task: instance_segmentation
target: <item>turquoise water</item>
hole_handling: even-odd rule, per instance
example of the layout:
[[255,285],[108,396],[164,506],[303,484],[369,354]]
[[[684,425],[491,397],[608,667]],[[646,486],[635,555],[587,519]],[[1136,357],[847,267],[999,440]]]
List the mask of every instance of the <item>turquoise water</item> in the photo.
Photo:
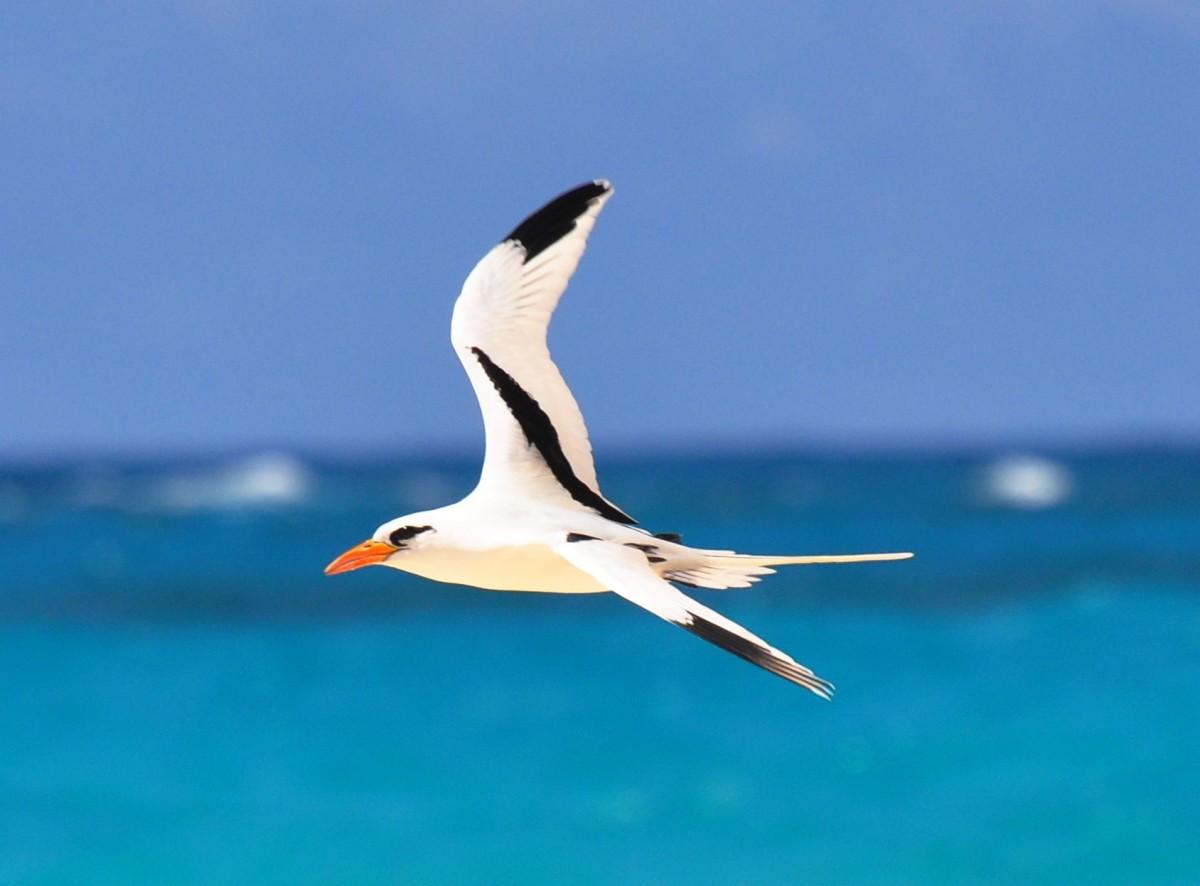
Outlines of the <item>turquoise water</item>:
[[694,544],[779,552],[915,549],[911,562],[791,569],[748,591],[695,592],[839,684],[829,704],[610,597],[560,598],[464,591],[377,569],[326,579],[320,567],[387,517],[454,498],[472,484],[470,463],[325,463],[277,457],[148,463],[86,463],[0,470],[0,750],[0,882],[719,883],[1197,882],[1200,869],[1200,452],[1055,453],[1018,468],[988,455],[834,459],[808,455],[639,461],[602,466],[608,494],[652,529],[681,531]]

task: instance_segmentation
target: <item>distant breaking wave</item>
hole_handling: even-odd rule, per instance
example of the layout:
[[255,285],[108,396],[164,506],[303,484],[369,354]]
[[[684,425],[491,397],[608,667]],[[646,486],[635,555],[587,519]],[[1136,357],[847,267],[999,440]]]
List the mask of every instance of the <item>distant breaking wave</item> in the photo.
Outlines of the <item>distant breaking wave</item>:
[[164,509],[182,511],[292,506],[301,503],[309,497],[314,483],[312,472],[298,459],[283,453],[263,453],[208,470],[173,474],[161,479],[151,491],[151,502]]
[[[314,472],[297,458],[280,452],[266,452],[216,464],[179,466],[162,469],[123,470],[112,466],[88,467],[72,472],[63,490],[70,507],[137,513],[171,513],[291,507],[309,501],[316,484]],[[0,511],[13,509],[20,500],[0,487]]]
[[983,470],[983,492],[986,499],[993,504],[1026,509],[1039,509],[1052,507],[1060,504],[1067,499],[1072,490],[1073,482],[1070,472],[1061,464],[1042,457],[1027,455],[1011,455],[994,461]]

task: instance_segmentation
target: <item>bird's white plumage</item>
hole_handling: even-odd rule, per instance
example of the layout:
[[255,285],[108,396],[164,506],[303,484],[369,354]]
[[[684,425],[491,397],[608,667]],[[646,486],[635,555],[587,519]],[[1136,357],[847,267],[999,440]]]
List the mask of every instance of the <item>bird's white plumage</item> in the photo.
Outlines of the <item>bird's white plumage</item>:
[[547,341],[549,321],[583,253],[595,220],[613,191],[607,182],[596,182],[606,188],[575,221],[573,230],[525,264],[526,250],[522,244],[508,239],[494,247],[471,271],[454,306],[451,325],[451,342],[467,373],[478,400],[485,426],[486,448],[480,486],[510,488],[515,484],[536,487],[541,494],[563,494],[527,440],[520,426],[485,373],[472,349],[479,348],[516,380],[548,416],[558,434],[561,449],[578,479],[599,494],[591,446],[582,413],[550,354]]
[[761,556],[690,547],[671,534],[656,536],[633,525],[634,521],[600,494],[587,431],[580,409],[550,355],[546,341],[549,321],[580,259],[597,216],[613,192],[609,183],[598,179],[562,194],[529,217],[481,260],[467,277],[454,309],[450,337],[478,398],[485,428],[486,452],[479,485],[459,503],[394,519],[379,527],[372,539],[345,552],[326,569],[332,574],[375,564],[391,566],[435,580],[503,591],[586,594],[609,590],[652,613],[736,655],[827,698],[833,686],[756,635],[679,591],[671,582],[716,589],[749,586],[779,566],[805,563],[903,559],[911,553],[816,556]]
[[691,630],[702,620],[751,644],[755,662],[827,698],[831,696],[833,687],[783,652],[741,626],[684,594],[653,571],[646,558],[630,547],[605,541],[558,545],[556,549],[561,556],[581,570],[590,574],[616,594],[668,621]]

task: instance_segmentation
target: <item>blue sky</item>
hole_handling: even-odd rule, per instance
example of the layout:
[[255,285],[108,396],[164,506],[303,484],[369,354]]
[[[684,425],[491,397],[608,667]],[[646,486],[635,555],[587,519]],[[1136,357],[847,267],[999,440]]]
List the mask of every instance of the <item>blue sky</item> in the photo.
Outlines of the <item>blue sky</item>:
[[1200,348],[1200,11],[1170,0],[940,4],[481,4],[456,10],[380,3],[6,4],[0,19],[0,454],[189,451],[279,445],[331,451],[422,450],[479,445],[477,408],[447,341],[451,304],[470,266],[526,213],[568,186],[601,175],[617,187],[552,330],[551,344],[588,417],[596,444],[627,448],[844,441],[873,445],[1014,439],[1200,436]]

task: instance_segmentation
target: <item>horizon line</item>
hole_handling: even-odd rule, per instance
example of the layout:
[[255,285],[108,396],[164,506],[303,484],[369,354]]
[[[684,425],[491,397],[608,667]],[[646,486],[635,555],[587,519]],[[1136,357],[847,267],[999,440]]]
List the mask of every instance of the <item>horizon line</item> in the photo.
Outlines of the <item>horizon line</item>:
[[[637,444],[626,441],[607,442],[595,456],[598,462],[609,463],[667,459],[768,458],[792,455],[820,458],[941,457],[1039,453],[1093,455],[1141,451],[1200,450],[1200,433],[1127,431],[1102,433],[933,435],[923,438],[916,435],[879,436],[868,438],[831,435],[739,441],[715,438],[689,443],[676,439]],[[6,451],[0,450],[0,467],[67,464],[91,461],[124,462],[213,461],[279,452],[305,460],[330,462],[411,461],[473,461],[482,458],[483,442],[438,441],[420,446],[356,445],[336,446],[318,443],[244,442],[202,446],[168,445],[78,446]]]

